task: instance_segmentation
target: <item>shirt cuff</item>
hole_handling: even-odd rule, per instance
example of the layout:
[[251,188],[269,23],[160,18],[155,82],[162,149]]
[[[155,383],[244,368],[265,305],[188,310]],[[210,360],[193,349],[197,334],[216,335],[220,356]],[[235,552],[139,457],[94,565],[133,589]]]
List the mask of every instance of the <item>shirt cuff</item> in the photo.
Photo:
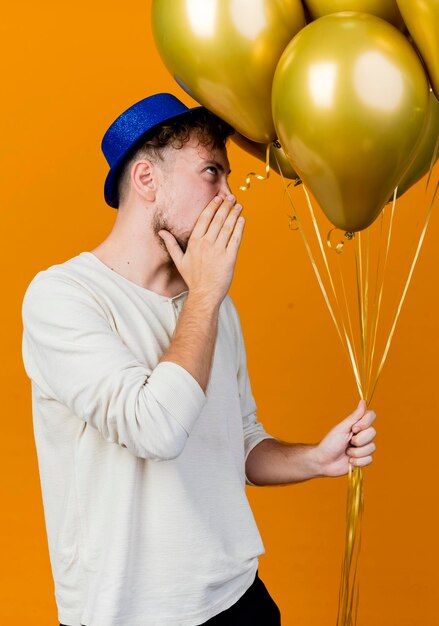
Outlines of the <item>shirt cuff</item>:
[[189,435],[190,432],[207,400],[207,397],[197,380],[184,368],[175,362],[169,361],[161,361],[153,370],[147,381],[155,398],[180,424]]
[[[247,446],[246,451],[244,468],[248,457],[253,448],[261,442],[266,439],[276,439],[272,436],[265,433],[258,436],[258,437],[254,436],[251,441]],[[248,478],[246,472],[245,474],[246,484],[252,486],[260,486],[251,482]]]

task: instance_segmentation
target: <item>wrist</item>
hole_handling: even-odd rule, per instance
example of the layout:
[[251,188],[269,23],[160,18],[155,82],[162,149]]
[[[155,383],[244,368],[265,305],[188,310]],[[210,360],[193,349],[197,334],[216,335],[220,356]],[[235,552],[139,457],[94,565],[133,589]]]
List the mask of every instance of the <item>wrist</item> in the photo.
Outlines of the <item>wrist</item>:
[[195,289],[190,289],[187,298],[187,302],[193,303],[196,306],[207,312],[218,313],[221,303],[217,299],[213,298],[211,294],[204,292],[198,291]]
[[315,478],[326,477],[325,465],[321,457],[319,446],[319,444],[310,444],[307,448],[305,456],[305,460],[307,468],[310,474]]

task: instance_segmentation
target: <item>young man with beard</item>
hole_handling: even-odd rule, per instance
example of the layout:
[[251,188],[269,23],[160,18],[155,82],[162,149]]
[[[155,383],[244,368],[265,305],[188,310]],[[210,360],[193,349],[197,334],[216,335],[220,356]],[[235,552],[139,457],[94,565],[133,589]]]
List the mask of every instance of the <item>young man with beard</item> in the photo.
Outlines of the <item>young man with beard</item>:
[[60,623],[70,626],[171,626],[280,624],[279,610],[257,575],[258,557],[264,550],[245,492],[245,483],[260,485],[293,483],[324,476],[340,476],[348,472],[349,463],[364,467],[372,462],[375,414],[362,403],[315,445],[282,443],[266,433],[257,418],[246,365],[245,348],[238,314],[228,293],[245,224],[226,180],[230,171],[225,142],[232,129],[201,106],[190,110],[170,94],[157,94],[135,104],[116,119],[105,134],[101,147],[111,167],[103,189],[107,203],[118,210],[112,231],[97,247],[38,273],[29,285],[23,303],[23,359],[32,384],[34,426],[50,554]]

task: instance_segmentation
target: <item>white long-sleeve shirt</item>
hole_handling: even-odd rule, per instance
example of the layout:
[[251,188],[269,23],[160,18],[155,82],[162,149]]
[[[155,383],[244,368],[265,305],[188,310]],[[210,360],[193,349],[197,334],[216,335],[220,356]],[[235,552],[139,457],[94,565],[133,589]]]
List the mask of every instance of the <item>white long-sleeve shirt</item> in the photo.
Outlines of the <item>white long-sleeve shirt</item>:
[[265,551],[245,493],[245,459],[254,446],[268,436],[256,417],[256,408],[250,385],[239,317],[229,294],[221,304],[212,369],[206,394],[188,370],[173,362],[158,362],[170,343],[187,291],[171,299],[139,286],[110,269],[91,252],[85,252],[37,274],[28,287],[23,302],[23,361],[32,386],[33,421],[49,549],[59,621],[71,626],[197,626],[235,603],[254,580],[259,555]]

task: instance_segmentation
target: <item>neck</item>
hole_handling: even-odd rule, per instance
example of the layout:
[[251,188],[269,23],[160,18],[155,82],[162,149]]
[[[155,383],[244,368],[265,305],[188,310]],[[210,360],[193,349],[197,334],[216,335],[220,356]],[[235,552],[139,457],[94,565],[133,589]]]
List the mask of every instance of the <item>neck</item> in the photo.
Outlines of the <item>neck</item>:
[[117,217],[112,230],[104,241],[91,251],[105,264],[125,278],[142,287],[168,297],[173,297],[189,289],[176,267],[159,236],[152,231],[149,221],[145,219],[145,212],[135,211],[129,212],[125,209],[118,211]]

